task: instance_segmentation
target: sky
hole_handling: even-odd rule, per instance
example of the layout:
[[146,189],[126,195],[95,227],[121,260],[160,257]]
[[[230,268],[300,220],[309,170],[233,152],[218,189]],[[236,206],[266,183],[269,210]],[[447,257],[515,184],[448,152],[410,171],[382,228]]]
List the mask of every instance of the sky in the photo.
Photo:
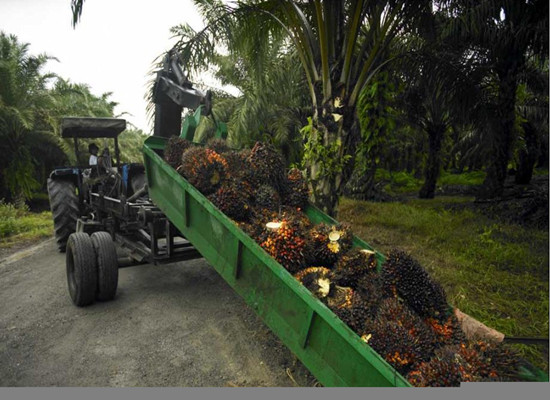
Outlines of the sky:
[[71,0],[0,0],[0,29],[8,34],[15,34],[21,43],[30,43],[30,54],[44,53],[56,57],[59,61],[49,61],[43,72],[53,72],[74,83],[87,83],[93,94],[99,96],[106,92],[112,92],[111,100],[120,104],[115,108],[115,114],[128,113],[120,116],[148,134],[153,130],[147,120],[145,96],[151,68],[155,59],[174,45],[176,41],[170,34],[170,27],[186,22],[196,29],[204,27],[201,18],[190,0],[150,0],[146,1],[118,0],[85,0],[81,20],[73,30],[72,23]]

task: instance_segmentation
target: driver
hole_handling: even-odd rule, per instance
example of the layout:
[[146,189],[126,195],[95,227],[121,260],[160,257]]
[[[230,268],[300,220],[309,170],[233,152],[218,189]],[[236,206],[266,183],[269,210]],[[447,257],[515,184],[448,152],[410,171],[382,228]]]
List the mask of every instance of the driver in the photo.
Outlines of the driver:
[[99,149],[99,148],[95,143],[91,143],[88,147],[89,153],[91,154],[89,160],[89,164],[90,166],[94,166],[97,165],[98,161],[98,157],[97,156]]

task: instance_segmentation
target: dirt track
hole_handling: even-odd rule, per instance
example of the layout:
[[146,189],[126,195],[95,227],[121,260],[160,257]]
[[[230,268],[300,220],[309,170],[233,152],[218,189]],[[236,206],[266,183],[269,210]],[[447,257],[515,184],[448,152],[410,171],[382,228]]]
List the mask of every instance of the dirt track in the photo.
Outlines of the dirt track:
[[162,266],[144,266],[120,270],[118,293],[114,301],[78,308],[71,303],[67,290],[64,255],[57,252],[54,242],[49,240],[31,249],[17,253],[0,262],[0,386],[159,386],[178,387],[201,386],[296,386],[288,374],[301,386],[311,385],[315,382],[304,367],[275,337],[205,260],[199,260]]

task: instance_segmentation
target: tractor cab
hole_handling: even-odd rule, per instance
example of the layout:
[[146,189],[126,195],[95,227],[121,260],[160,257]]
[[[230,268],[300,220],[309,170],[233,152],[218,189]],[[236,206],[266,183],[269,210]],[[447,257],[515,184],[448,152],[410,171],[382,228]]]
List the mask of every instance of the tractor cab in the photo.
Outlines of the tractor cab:
[[[118,136],[126,129],[126,122],[124,119],[108,118],[86,118],[68,117],[62,119],[61,130],[61,136],[64,138],[72,138],[74,143],[74,148],[77,164],[81,167],[89,167],[89,153],[83,157],[82,142],[87,143],[88,147],[93,144],[98,147],[97,161],[96,166],[105,168],[120,167],[120,152],[118,140]],[[114,159],[111,155],[108,144],[109,139],[113,140]]]

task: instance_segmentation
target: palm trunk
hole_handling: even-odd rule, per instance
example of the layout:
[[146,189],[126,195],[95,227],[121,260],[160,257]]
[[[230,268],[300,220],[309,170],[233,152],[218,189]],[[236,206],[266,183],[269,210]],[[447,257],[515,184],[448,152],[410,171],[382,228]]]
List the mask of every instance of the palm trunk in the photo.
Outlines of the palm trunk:
[[514,135],[515,113],[515,103],[517,84],[513,71],[508,71],[501,76],[497,104],[495,108],[494,117],[494,121],[491,127],[493,139],[493,145],[492,152],[487,169],[487,174],[482,186],[477,196],[477,200],[483,200],[496,199],[502,197],[504,189],[504,185],[507,174],[508,163],[510,159]]
[[534,167],[538,159],[539,147],[539,143],[536,131],[532,125],[528,122],[523,124],[525,146],[519,151],[519,163],[515,178],[515,182],[518,184],[529,184],[533,174]]
[[[312,135],[318,135],[307,139],[310,145],[323,147],[326,152],[333,144],[340,143],[330,155],[322,151],[315,152],[318,156],[307,160],[305,165],[308,184],[310,192],[310,199],[312,203],[330,216],[335,217],[339,198],[344,185],[349,179],[353,170],[353,164],[342,162],[347,155],[354,154],[355,150],[354,144],[356,139],[353,135],[355,125],[354,114],[346,111],[340,124],[336,124],[330,115],[324,118],[319,118],[316,113],[313,118],[313,128]],[[341,163],[340,167],[334,166]]]
[[438,125],[428,128],[429,146],[429,150],[428,159],[425,172],[425,181],[419,193],[419,197],[429,199],[434,198],[435,194],[436,183],[440,173],[441,163],[441,149],[446,127],[443,125]]

